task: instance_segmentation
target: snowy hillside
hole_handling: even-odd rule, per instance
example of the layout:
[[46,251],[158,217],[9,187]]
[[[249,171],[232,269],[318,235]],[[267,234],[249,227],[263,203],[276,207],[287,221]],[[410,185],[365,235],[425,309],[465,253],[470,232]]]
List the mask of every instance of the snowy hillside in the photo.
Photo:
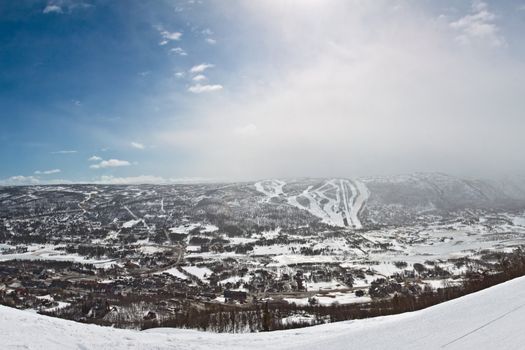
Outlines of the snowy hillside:
[[402,225],[421,221],[421,214],[428,214],[446,216],[464,210],[509,210],[522,209],[525,204],[525,183],[515,180],[497,181],[461,178],[439,173],[414,173],[414,174],[356,179],[312,179],[266,180],[256,182],[254,186],[257,192],[263,195],[261,202],[292,206],[305,211],[329,225],[359,229],[381,225]]
[[[369,191],[362,182],[345,179],[331,179],[320,181],[312,184],[306,183],[307,187],[301,192],[297,194],[282,191],[287,183],[281,180],[266,180],[255,183],[255,188],[261,193],[267,196],[264,201],[268,202],[274,198],[284,198],[290,205],[307,211],[313,215],[319,218],[325,223],[330,225],[343,227],[347,226],[358,229],[363,228],[358,216],[365,203],[369,195]],[[296,182],[292,184],[296,186],[301,183]]]
[[525,334],[522,328],[525,321],[525,276],[489,289],[417,312],[364,320],[350,321],[294,330],[252,334],[218,334],[176,329],[154,329],[143,332],[106,328],[50,318],[0,306],[0,343],[3,349],[152,349],[360,349],[520,349],[525,343]]

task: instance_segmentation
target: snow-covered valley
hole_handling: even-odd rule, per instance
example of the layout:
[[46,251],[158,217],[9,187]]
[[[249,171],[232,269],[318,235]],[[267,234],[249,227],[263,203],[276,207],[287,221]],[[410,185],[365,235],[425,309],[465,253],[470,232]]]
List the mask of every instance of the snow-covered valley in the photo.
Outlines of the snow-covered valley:
[[414,174],[384,178],[340,179],[278,179],[241,183],[174,185],[129,185],[123,186],[77,185],[12,187],[0,187],[0,303],[68,319],[122,328],[140,329],[165,326],[237,333],[284,329],[385,314],[375,302],[399,296],[411,298],[442,293],[495,274],[503,275],[513,266],[520,266],[525,242],[525,195],[492,182],[462,179],[440,174]]

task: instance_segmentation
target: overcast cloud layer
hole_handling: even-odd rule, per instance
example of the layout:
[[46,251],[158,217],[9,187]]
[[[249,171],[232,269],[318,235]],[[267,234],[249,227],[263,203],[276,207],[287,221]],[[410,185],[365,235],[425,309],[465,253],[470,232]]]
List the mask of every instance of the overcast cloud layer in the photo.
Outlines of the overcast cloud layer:
[[[303,177],[360,176],[405,173],[417,171],[437,171],[472,177],[489,177],[525,172],[521,154],[525,146],[525,128],[523,88],[525,84],[524,47],[519,32],[525,29],[525,6],[519,2],[497,3],[476,1],[472,2],[299,0],[232,2],[227,6],[221,1],[190,5],[186,2],[168,2],[178,19],[152,20],[152,30],[158,33],[156,45],[160,48],[169,47],[170,62],[160,71],[136,68],[141,79],[149,79],[155,94],[141,95],[134,103],[141,103],[126,121],[117,107],[123,125],[96,123],[87,129],[88,147],[72,142],[56,146],[66,150],[53,150],[58,161],[35,165],[33,171],[3,173],[4,178],[27,175],[30,182],[34,184],[36,174],[52,174],[36,168],[61,169],[61,176],[67,176],[67,158],[82,157],[83,171],[74,175],[72,181],[121,182],[144,179],[148,182],[167,182],[173,178],[253,179],[272,177]],[[195,22],[193,32],[177,23],[183,19]],[[53,15],[66,16],[55,9]]]
[[[395,6],[388,2],[311,1],[301,7],[291,0],[282,7],[254,3],[241,17],[255,19],[259,40],[270,43],[270,49],[285,57],[270,70],[265,81],[248,81],[232,95],[198,111],[199,118],[188,128],[160,134],[160,139],[174,147],[187,149],[199,158],[194,164],[196,172],[217,171],[228,176],[268,177],[275,176],[347,176],[418,171],[441,171],[466,174],[491,173],[495,170],[523,171],[520,151],[525,147],[522,88],[525,84],[523,63],[508,56],[504,37],[498,29],[495,15],[488,15],[488,6],[478,4],[461,18],[434,17],[404,3]],[[469,23],[469,16],[487,19],[482,23]]]

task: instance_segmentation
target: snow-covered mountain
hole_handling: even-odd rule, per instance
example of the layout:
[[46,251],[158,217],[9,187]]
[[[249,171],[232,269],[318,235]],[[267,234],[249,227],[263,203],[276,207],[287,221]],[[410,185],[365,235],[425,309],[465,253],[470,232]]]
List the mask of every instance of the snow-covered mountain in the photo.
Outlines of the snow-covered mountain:
[[87,325],[48,317],[0,306],[0,342],[2,349],[98,349],[289,349],[464,349],[521,349],[525,343],[525,334],[522,328],[525,321],[525,276],[476,293],[420,311],[391,316],[329,324],[302,329],[251,334],[221,334],[175,329],[154,329],[142,332]]
[[[358,216],[369,196],[369,192],[366,186],[360,181],[355,181],[347,179],[328,179],[326,180],[313,180],[293,181],[288,183],[282,180],[268,180],[255,183],[256,190],[268,196],[264,199],[268,202],[274,199],[283,198],[287,204],[307,211],[313,215],[321,219],[326,224],[343,227],[347,226],[358,229],[363,228]],[[301,185],[306,186],[302,191],[300,189]],[[284,192],[285,185],[287,192]]]
[[262,202],[293,206],[306,211],[326,224],[357,229],[373,225],[402,225],[421,219],[421,215],[435,215],[444,216],[457,214],[458,211],[471,210],[523,210],[525,206],[525,182],[516,177],[498,181],[461,178],[439,173],[414,173],[416,174],[382,177],[373,177],[358,179],[303,179],[281,180],[264,180],[255,183],[255,189],[264,196]]

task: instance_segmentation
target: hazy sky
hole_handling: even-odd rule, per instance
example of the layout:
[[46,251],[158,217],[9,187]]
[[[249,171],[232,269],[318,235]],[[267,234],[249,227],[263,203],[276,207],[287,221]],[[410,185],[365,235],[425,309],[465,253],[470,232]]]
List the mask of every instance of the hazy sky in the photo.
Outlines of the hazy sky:
[[71,182],[174,182],[186,179],[251,179],[275,177],[349,177],[430,171],[477,177],[525,172],[525,114],[525,1],[419,1],[364,0],[130,1],[75,0],[23,1],[0,1],[0,184],[19,184]]

